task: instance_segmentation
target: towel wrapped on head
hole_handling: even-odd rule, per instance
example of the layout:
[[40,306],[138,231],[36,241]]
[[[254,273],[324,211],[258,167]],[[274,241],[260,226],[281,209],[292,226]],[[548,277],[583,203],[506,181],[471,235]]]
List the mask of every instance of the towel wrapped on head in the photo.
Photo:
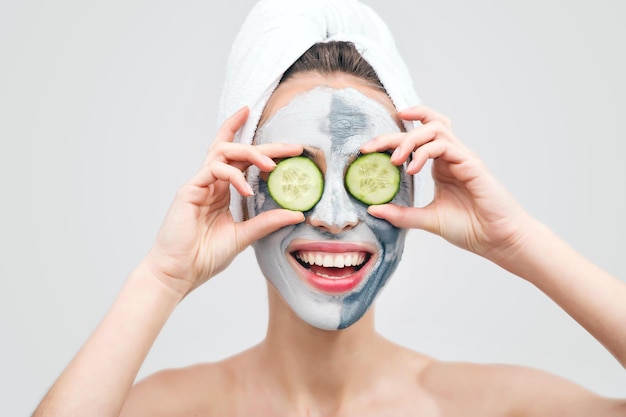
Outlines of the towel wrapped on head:
[[[396,47],[395,42],[386,24],[370,7],[355,0],[261,0],[249,12],[233,44],[227,64],[224,86],[220,100],[218,121],[221,126],[225,119],[243,106],[250,107],[250,115],[244,126],[237,134],[235,140],[242,143],[251,143],[264,108],[285,71],[305,52],[316,43],[334,41],[351,41],[363,57],[374,69],[397,110],[418,104],[418,99],[408,70]],[[236,221],[242,220],[241,197],[234,190],[231,194],[231,212]],[[413,122],[404,122],[407,131],[413,128]],[[417,177],[416,186],[422,181]]]

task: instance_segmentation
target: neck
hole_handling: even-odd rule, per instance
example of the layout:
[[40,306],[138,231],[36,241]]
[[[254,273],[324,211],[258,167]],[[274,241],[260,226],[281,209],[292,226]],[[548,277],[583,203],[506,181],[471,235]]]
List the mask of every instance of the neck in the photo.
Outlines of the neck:
[[280,393],[283,399],[299,407],[305,407],[309,404],[322,405],[335,409],[341,406],[342,398],[352,397],[363,390],[384,361],[371,360],[383,357],[390,344],[377,334],[374,327],[374,313],[372,308],[358,321],[347,329],[332,331],[318,329],[302,321],[285,303],[272,285],[268,285],[268,291],[270,314],[266,339],[259,347],[259,356],[260,364],[267,372],[266,380],[267,386],[271,385],[274,393]]

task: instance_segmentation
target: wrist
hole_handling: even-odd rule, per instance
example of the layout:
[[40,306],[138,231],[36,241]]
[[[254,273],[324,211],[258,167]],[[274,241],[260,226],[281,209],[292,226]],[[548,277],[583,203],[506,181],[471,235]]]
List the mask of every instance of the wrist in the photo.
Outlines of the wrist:
[[549,229],[543,224],[526,213],[522,213],[516,222],[517,225],[516,230],[504,244],[500,245],[496,248],[486,257],[498,265],[512,273],[526,279],[528,275],[526,271],[532,261],[537,258],[538,254],[536,252]]
[[154,262],[151,255],[147,255],[136,267],[132,275],[143,281],[144,285],[148,285],[155,288],[155,290],[163,292],[163,296],[179,302],[192,290],[190,282],[182,278],[174,277],[163,270],[158,263]]

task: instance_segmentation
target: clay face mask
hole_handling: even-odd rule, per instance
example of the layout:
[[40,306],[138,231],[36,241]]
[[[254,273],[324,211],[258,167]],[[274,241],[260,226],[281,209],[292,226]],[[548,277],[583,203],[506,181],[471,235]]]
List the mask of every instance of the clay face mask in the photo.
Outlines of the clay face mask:
[[[404,247],[405,231],[394,227],[384,220],[377,219],[367,213],[367,206],[352,198],[344,188],[345,170],[358,154],[360,145],[380,134],[400,131],[397,124],[381,104],[352,88],[338,90],[330,87],[317,87],[295,97],[268,120],[257,132],[255,144],[275,142],[296,143],[305,146],[305,152],[320,168],[324,175],[324,190],[321,200],[305,214],[306,222],[283,228],[256,242],[254,248],[261,269],[293,311],[303,320],[316,327],[329,330],[345,328],[357,321],[367,310],[398,264]],[[278,206],[268,193],[267,185],[253,166],[247,174],[255,194],[245,200],[249,217]],[[392,202],[401,205],[412,205],[412,179],[402,171],[401,189]]]

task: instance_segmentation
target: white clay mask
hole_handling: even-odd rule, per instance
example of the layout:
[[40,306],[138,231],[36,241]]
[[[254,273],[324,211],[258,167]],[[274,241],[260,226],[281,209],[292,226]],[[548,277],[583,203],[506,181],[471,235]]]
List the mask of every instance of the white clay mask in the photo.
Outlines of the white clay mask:
[[[254,247],[258,262],[264,274],[295,313],[303,320],[316,327],[329,330],[345,328],[357,321],[368,309],[398,264],[404,247],[405,231],[367,214],[367,206],[351,197],[344,187],[345,170],[358,154],[360,146],[377,135],[399,131],[399,127],[385,108],[379,103],[353,88],[337,89],[326,87],[317,87],[295,97],[275,114],[259,129],[255,138],[255,144],[278,142],[303,144],[306,153],[320,168],[324,176],[324,191],[320,200],[312,209],[305,213],[306,221],[298,225],[285,227],[256,242]],[[246,208],[250,217],[279,207],[268,193],[267,185],[253,166],[248,173],[248,180],[256,194],[246,199]],[[401,186],[392,203],[407,206],[412,204],[412,179],[402,170]]]

